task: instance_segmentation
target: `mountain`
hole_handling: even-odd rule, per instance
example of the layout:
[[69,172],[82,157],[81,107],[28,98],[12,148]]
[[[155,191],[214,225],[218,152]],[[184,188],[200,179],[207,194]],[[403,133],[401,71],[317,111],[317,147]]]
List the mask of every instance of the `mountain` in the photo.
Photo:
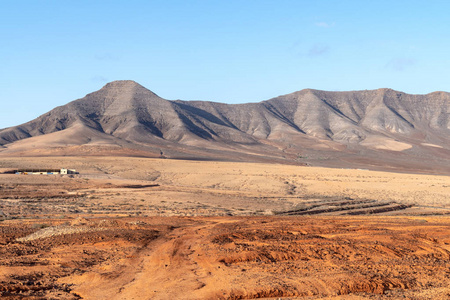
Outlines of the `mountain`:
[[0,130],[0,155],[102,155],[111,154],[197,159],[238,160],[307,164],[340,167],[368,167],[376,169],[413,170],[420,172],[450,173],[450,93],[436,92],[425,95],[411,95],[389,89],[342,92],[331,92],[308,89],[257,103],[237,104],[227,104],[203,101],[166,100],[133,81],[115,81],[105,85],[102,89],[51,111],[25,124]]

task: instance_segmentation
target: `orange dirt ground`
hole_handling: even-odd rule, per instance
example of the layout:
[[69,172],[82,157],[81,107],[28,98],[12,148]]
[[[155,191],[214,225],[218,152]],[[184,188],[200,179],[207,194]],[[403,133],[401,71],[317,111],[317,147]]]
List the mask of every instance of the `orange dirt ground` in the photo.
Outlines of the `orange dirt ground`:
[[0,299],[297,299],[450,299],[450,226],[449,177],[441,176],[260,164],[217,162],[176,161],[156,159],[105,157],[87,158],[73,157],[43,157],[38,160],[34,158],[0,158],[0,172],[16,167],[76,168],[81,174],[73,176],[0,175]]
[[[35,299],[246,299],[279,297],[313,299],[383,299],[387,298],[428,299],[448,299],[450,295],[450,218],[446,217],[280,217],[168,217],[89,219],[81,218],[70,220],[47,221],[50,227],[43,228],[35,221],[23,221],[13,220],[0,223],[1,238],[0,243],[0,295],[7,300],[31,296]],[[26,235],[28,239],[17,240]]]

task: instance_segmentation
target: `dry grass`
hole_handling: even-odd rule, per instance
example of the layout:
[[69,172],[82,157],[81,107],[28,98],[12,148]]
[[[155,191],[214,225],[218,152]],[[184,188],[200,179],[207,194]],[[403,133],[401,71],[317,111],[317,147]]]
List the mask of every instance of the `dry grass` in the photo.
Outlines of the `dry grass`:
[[[307,167],[273,164],[189,161],[142,158],[104,157],[66,157],[50,158],[16,158],[0,159],[0,168],[39,167],[48,167],[55,168],[63,166],[77,169],[81,175],[75,178],[47,176],[32,176],[2,175],[2,183],[0,187],[0,198],[37,198],[42,205],[46,200],[55,207],[62,206],[68,209],[60,209],[59,214],[77,210],[84,213],[104,213],[154,215],[222,215],[269,214],[298,209],[316,203],[330,203],[334,206],[340,201],[345,205],[360,209],[359,204],[367,207],[367,203],[373,203],[377,207],[391,203],[405,205],[411,208],[383,213],[388,214],[444,214],[450,212],[450,177],[444,176],[395,173],[362,170]],[[3,203],[3,211],[15,204],[7,199]],[[27,205],[36,205],[30,199]],[[327,209],[322,205],[321,209]]]

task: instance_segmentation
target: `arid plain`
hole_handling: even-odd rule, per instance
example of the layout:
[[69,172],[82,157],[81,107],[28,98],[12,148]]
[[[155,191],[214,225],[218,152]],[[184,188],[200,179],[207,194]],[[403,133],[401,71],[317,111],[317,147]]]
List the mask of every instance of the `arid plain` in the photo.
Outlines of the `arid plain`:
[[74,168],[79,175],[0,175],[0,295],[6,299],[30,297],[36,299],[279,299],[448,299],[450,295],[450,204],[448,200],[450,181],[448,176],[381,172],[368,170],[335,169],[276,164],[179,160],[129,157],[4,157],[0,158],[0,172],[21,168]]

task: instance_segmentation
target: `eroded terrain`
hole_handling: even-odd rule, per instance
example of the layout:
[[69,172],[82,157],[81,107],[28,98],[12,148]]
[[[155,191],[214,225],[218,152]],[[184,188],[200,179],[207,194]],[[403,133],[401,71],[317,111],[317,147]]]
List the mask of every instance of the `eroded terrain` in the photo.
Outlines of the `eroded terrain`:
[[450,217],[410,217],[406,218],[388,217],[266,217],[168,217],[88,219],[80,217],[72,220],[48,220],[45,224],[34,221],[6,221],[1,223],[0,292],[3,298],[14,299],[21,296],[32,296],[43,299],[246,299],[276,297],[317,298],[347,295],[351,299],[376,299],[406,296],[410,299],[445,299],[450,296]]

